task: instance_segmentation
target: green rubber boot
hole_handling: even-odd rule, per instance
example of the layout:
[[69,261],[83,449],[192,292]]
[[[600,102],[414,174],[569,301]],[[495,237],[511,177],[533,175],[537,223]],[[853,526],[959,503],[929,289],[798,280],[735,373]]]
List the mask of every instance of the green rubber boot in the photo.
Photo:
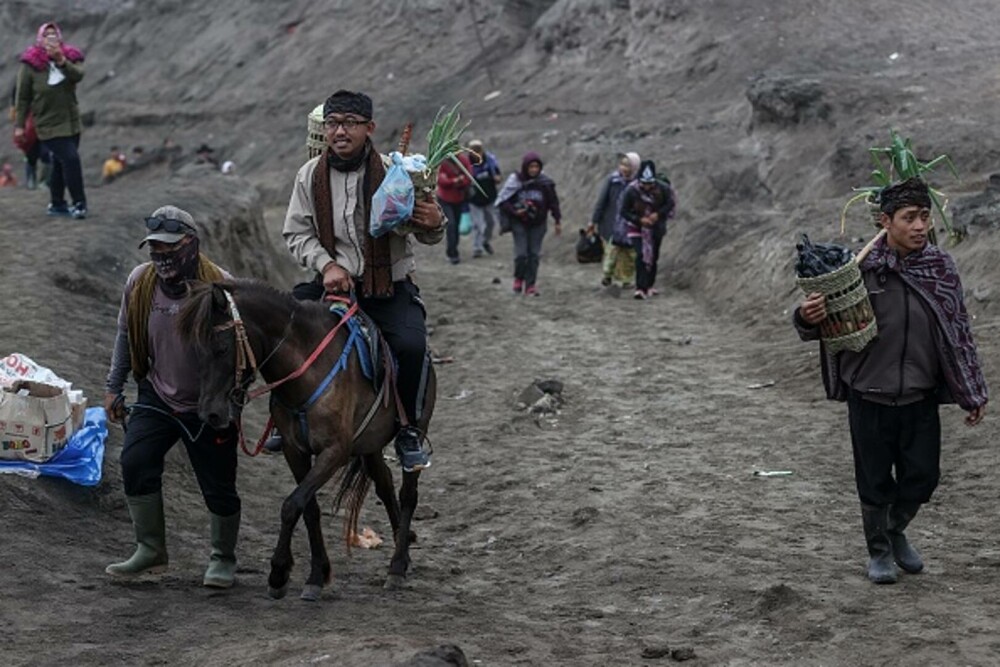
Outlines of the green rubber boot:
[[133,555],[126,561],[112,564],[106,567],[106,573],[112,576],[126,578],[149,574],[160,574],[166,570],[168,561],[165,539],[165,525],[162,493],[158,492],[140,496],[126,496],[126,501],[134,528],[137,546]]
[[204,586],[215,588],[229,588],[233,585],[235,576],[237,563],[235,551],[240,525],[240,512],[238,511],[227,518],[211,513],[211,536],[212,550],[208,567],[205,574],[203,582]]

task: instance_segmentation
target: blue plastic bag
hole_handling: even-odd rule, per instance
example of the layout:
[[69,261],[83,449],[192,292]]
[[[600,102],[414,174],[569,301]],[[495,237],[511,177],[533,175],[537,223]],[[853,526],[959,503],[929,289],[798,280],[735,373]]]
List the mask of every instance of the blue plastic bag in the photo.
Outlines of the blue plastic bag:
[[472,230],[472,222],[471,213],[468,211],[463,211],[460,216],[459,223],[459,231],[460,235],[468,235]]
[[31,477],[41,475],[65,478],[74,483],[85,486],[95,486],[101,481],[105,441],[108,434],[106,422],[106,414],[103,408],[88,408],[85,413],[84,422],[81,428],[71,436],[65,447],[43,463],[37,463],[26,461],[0,460],[0,473],[13,473]]
[[372,197],[370,220],[370,232],[373,237],[378,238],[395,228],[411,217],[415,202],[414,185],[403,164],[403,158],[400,153],[394,152],[389,155],[392,163],[378,189]]

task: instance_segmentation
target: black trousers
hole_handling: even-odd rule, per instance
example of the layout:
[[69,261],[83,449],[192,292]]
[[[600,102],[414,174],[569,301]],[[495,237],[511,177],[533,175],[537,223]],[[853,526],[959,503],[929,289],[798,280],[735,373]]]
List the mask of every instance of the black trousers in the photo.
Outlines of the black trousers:
[[939,483],[940,466],[941,433],[937,399],[932,396],[918,402],[903,406],[888,406],[865,400],[858,394],[853,392],[848,399],[849,419],[855,466],[856,483],[861,502],[870,505],[886,505],[899,502],[927,503]]
[[139,382],[137,406],[133,408],[127,422],[127,429],[121,457],[122,475],[126,496],[147,495],[161,490],[165,455],[179,439],[184,444],[208,509],[216,515],[230,516],[242,508],[236,487],[238,430],[233,423],[225,431],[216,431],[201,422],[195,413],[175,413],[159,396],[149,382],[144,380]]
[[446,255],[450,258],[459,258],[459,253],[458,249],[460,237],[460,221],[463,205],[449,203],[438,199],[439,204],[443,210],[447,220],[446,233]]
[[65,205],[65,190],[68,189],[73,203],[86,206],[86,200],[81,163],[78,152],[80,134],[69,137],[60,137],[43,141],[42,145],[50,152],[52,165],[49,178],[50,198],[51,203],[58,205]]
[[[425,322],[426,313],[418,288],[411,280],[393,282],[393,296],[389,298],[358,298],[359,307],[375,322],[395,356],[398,366],[397,388],[409,421],[416,424],[422,410],[427,358],[427,332]],[[325,294],[321,281],[297,284],[292,293],[299,300],[321,300]]]
[[633,247],[636,252],[636,288],[642,290],[647,290],[653,287],[656,279],[658,263],[662,242],[665,235],[665,229],[661,229],[659,225],[653,226],[652,263],[648,267],[643,260],[642,253],[642,237],[632,238]]

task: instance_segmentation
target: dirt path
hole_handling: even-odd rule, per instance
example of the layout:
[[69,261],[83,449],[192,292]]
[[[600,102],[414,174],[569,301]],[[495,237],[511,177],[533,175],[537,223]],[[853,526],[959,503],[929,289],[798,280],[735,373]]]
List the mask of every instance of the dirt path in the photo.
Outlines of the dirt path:
[[[336,580],[318,604],[266,598],[265,581],[282,497],[292,489],[284,462],[276,458],[240,459],[240,487],[245,501],[238,587],[212,594],[198,584],[207,551],[207,521],[189,466],[179,449],[169,455],[167,486],[171,572],[158,584],[119,585],[105,580],[103,565],[129,551],[129,529],[117,485],[118,432],[109,441],[108,485],[95,496],[50,482],[0,477],[5,507],[0,543],[3,637],[4,664],[131,664],[390,665],[437,643],[454,642],[478,665],[563,665],[656,664],[642,650],[691,648],[701,664],[990,664],[997,649],[999,551],[978,538],[995,532],[990,473],[995,422],[976,432],[960,428],[957,409],[945,408],[945,478],[935,500],[914,523],[913,538],[929,560],[928,573],[877,590],[863,578],[863,551],[843,409],[822,399],[814,353],[783,326],[747,333],[704,306],[693,293],[671,291],[649,302],[612,298],[595,288],[597,269],[563,261],[569,248],[561,245],[541,266],[542,297],[529,300],[508,295],[509,240],[504,238],[496,257],[447,266],[441,247],[422,251],[420,280],[430,311],[433,350],[455,362],[439,365],[440,395],[432,435],[436,448],[434,467],[421,479],[421,519],[408,589],[394,594],[381,590],[388,550],[342,552],[339,516],[324,519]],[[515,407],[515,398],[533,379],[564,381],[565,406],[558,415],[534,417]],[[296,535],[293,592],[304,580],[308,550],[301,525]],[[387,536],[383,512],[371,495],[361,521]],[[791,477],[754,477],[753,470],[791,470]]]

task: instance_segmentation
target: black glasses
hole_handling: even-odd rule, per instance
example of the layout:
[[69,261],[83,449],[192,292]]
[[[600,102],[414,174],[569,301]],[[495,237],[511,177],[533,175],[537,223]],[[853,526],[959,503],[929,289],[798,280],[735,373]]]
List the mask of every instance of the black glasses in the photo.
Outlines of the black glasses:
[[145,219],[146,226],[149,231],[153,232],[161,230],[171,233],[184,232],[196,232],[196,230],[189,224],[181,220],[156,216],[157,217],[150,217]]
[[324,120],[324,125],[327,129],[334,130],[338,127],[343,127],[346,131],[351,131],[360,126],[365,125],[371,121],[367,120],[362,120],[350,118],[341,120],[337,120],[332,118],[328,118]]

